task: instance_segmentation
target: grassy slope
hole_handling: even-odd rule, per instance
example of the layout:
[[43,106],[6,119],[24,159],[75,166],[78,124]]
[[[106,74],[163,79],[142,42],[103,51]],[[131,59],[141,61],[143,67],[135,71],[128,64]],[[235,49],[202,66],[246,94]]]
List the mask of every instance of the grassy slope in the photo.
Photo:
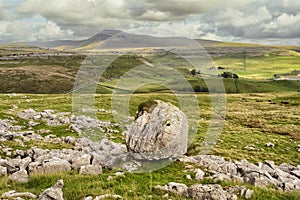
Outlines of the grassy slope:
[[[300,144],[299,135],[300,126],[299,121],[300,104],[299,103],[300,93],[245,94],[227,95],[227,116],[225,125],[217,144],[214,148],[212,153],[230,159],[238,160],[243,159],[247,159],[252,162],[268,160],[273,160],[278,164],[284,162],[296,165],[300,164],[300,158],[296,148]],[[184,165],[181,163],[174,163],[163,169],[152,173],[132,174],[127,173],[123,178],[121,177],[111,181],[106,180],[109,175],[113,175],[114,171],[107,170],[102,176],[89,176],[75,175],[74,173],[50,175],[35,175],[28,184],[21,184],[8,181],[6,177],[0,179],[0,193],[13,189],[20,191],[30,191],[38,194],[44,189],[54,184],[58,178],[64,178],[65,184],[64,192],[66,199],[81,199],[86,195],[99,195],[109,193],[116,193],[125,197],[125,199],[150,199],[149,195],[152,195],[152,199],[160,199],[164,193],[152,188],[159,184],[165,184],[170,181],[184,182],[188,185],[196,183],[185,178],[186,173],[192,175],[192,172],[184,172]],[[16,123],[22,125],[27,124],[26,120],[22,120],[16,117],[17,111],[32,108],[40,111],[44,109],[53,109],[57,112],[67,112],[72,110],[71,95],[25,95],[20,95],[13,97],[0,95],[0,118],[4,119],[13,116],[18,122]],[[194,148],[188,153],[195,154],[199,149],[207,130],[210,120],[210,100],[209,95],[198,95],[201,116],[200,127],[197,136],[194,140]],[[174,95],[168,94],[151,94],[135,95],[131,97],[129,108],[133,116],[137,107],[140,102],[151,99],[160,99],[178,105],[177,99]],[[297,199],[300,194],[291,194],[256,188],[254,199]],[[111,108],[111,95],[98,95],[96,98],[96,108],[102,108],[108,110]],[[60,136],[71,135],[75,135],[64,127],[60,127],[56,129],[51,129],[53,134]],[[100,120],[114,120],[112,114],[99,112],[97,115]],[[35,146],[39,146],[45,148],[63,148],[64,146],[57,145],[51,146],[43,146],[43,144],[31,144],[26,147]],[[265,146],[266,142],[271,142],[276,145],[273,149]],[[50,129],[44,123],[35,129]],[[250,150],[245,148],[250,145],[255,145],[255,150]],[[184,198],[171,195],[171,199],[184,199]],[[18,105],[17,109],[9,111],[13,105]],[[122,134],[113,135],[121,140]],[[21,148],[14,144],[8,144],[15,148]],[[233,183],[221,182],[225,186]],[[202,183],[210,182],[208,179]]]
[[290,73],[297,68],[299,71],[300,65],[299,56],[293,55],[286,56],[274,55],[266,55],[259,57],[248,57],[246,60],[246,70],[244,70],[244,59],[242,55],[234,57],[228,57],[214,58],[214,61],[218,67],[219,66],[225,67],[228,71],[232,71],[237,74],[241,77],[254,80],[256,79],[261,80],[266,79],[270,79],[274,78],[274,74],[279,74]]
[[[24,60],[0,61],[0,92],[3,93],[62,93],[70,91],[73,87],[74,82],[77,72],[83,61],[82,56],[78,55],[68,56],[43,58],[39,57],[34,59]],[[239,93],[256,92],[298,91],[300,87],[300,83],[291,81],[270,81],[276,73],[289,73],[295,69],[299,69],[299,54],[295,53],[291,53],[285,49],[275,52],[266,52],[260,56],[248,56],[246,62],[246,71],[244,68],[243,53],[228,54],[222,57],[214,57],[213,60],[217,66],[221,66],[227,68],[224,71],[230,71],[240,76],[239,83]],[[134,67],[143,64],[140,57],[130,56],[120,57],[113,62],[104,74],[105,80],[113,79],[115,80],[102,82],[97,92],[102,93],[111,93],[114,85],[119,77]],[[185,61],[171,54],[165,55],[163,52],[162,55],[148,56],[144,58],[150,62],[154,60],[157,63],[165,65],[175,69],[190,81],[192,87],[199,86],[205,89],[205,84],[199,75],[194,78],[190,75],[190,71],[194,67]],[[19,54],[31,52],[40,53],[55,53],[55,51],[29,47],[23,47],[19,45],[1,45],[1,55],[14,54]],[[165,89],[158,85],[148,86],[139,90],[143,93],[165,91]],[[235,93],[236,91],[234,80],[224,80],[227,93]],[[240,48],[242,44],[217,43],[217,47],[236,48]],[[256,45],[248,45],[247,48],[256,48]],[[218,72],[223,74],[223,70]]]

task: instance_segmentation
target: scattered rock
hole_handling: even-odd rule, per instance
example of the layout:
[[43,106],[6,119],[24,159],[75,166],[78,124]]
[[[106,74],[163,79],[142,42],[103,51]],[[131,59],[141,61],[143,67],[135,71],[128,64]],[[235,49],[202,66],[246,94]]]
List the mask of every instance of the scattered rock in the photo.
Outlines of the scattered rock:
[[186,175],[186,177],[188,180],[192,180],[192,179],[191,175],[187,174],[189,175]]
[[7,168],[2,166],[0,166],[0,176],[6,176],[7,174]]
[[12,174],[8,176],[9,180],[10,180],[19,182],[24,183],[28,182],[29,178],[28,173],[25,169],[20,169],[19,171]]
[[295,171],[291,171],[291,174],[295,176],[299,179],[300,179],[300,170],[293,170]]
[[201,199],[220,200],[226,200],[230,198],[227,198],[231,196],[231,195],[225,191],[223,189],[220,185],[215,185],[211,184],[205,185],[199,184],[195,184],[197,185],[192,185],[188,190],[188,196],[194,199]]
[[245,193],[245,197],[246,199],[250,199],[251,198],[253,194],[253,190],[247,189]]
[[90,196],[83,198],[83,200],[93,200],[95,199],[91,196]]
[[195,179],[196,181],[200,181],[204,179],[203,178],[205,174],[205,172],[200,169],[196,169],[194,170],[195,174]]
[[73,169],[78,169],[82,166],[85,166],[90,165],[91,161],[91,155],[89,154],[85,154],[79,157],[75,157],[72,161],[72,165]]
[[110,176],[106,179],[109,181],[117,177],[125,177],[124,172],[117,172],[113,175],[115,176]]
[[83,198],[83,200],[93,200],[95,199],[91,196],[90,196]]
[[61,159],[57,158],[55,158],[48,160],[44,160],[42,163],[38,162],[34,162],[29,164],[29,167],[30,173],[42,173],[51,174],[55,173],[66,172],[71,171],[71,164],[66,160]]
[[268,143],[267,142],[265,146],[268,147],[274,147],[275,145],[273,143],[269,142]]
[[165,103],[161,101],[153,101],[151,105],[147,105],[147,109],[143,107],[141,108],[137,118],[128,128],[128,130],[124,132],[126,143],[128,149],[133,155],[137,159],[157,160],[171,158],[175,158],[183,155],[187,150],[188,122],[185,114],[181,111],[175,106],[169,103]]
[[188,188],[185,184],[173,182],[169,182],[168,185],[162,186],[159,185],[155,187],[155,188],[171,192],[175,194],[177,194],[187,196],[188,192]]
[[98,175],[102,174],[102,167],[99,165],[88,165],[84,166],[81,166],[79,172],[79,174],[85,174],[94,175]]
[[3,193],[1,197],[4,198],[8,198],[8,199],[21,197],[33,199],[36,199],[37,197],[36,195],[29,192],[16,192],[15,190],[11,190],[13,191],[10,191]]
[[64,185],[63,180],[61,179],[59,180],[58,180],[56,184],[52,187],[45,190],[40,194],[38,199],[41,200],[63,200],[63,194],[62,189]]
[[113,199],[121,199],[123,198],[119,195],[107,194],[103,194],[105,195],[98,196],[93,200],[99,200],[108,198]]
[[207,177],[216,180],[225,180],[242,182],[256,186],[263,187],[273,186],[278,189],[286,191],[295,190],[296,188],[300,188],[300,179],[297,173],[292,173],[292,171],[297,171],[295,167],[290,165],[284,164],[276,166],[273,161],[267,161],[263,164],[258,162],[256,165],[250,163],[246,160],[238,161],[226,161],[222,158],[217,156],[209,155],[197,155],[199,156],[183,157],[178,160],[185,162],[190,162],[202,167],[205,167],[207,171],[214,175]]

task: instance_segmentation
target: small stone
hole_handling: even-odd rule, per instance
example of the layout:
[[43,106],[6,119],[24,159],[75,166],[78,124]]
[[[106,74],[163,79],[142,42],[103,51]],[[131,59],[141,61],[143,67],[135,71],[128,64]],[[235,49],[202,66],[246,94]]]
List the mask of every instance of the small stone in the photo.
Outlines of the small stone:
[[189,175],[186,175],[186,177],[188,180],[192,180],[192,179],[191,175],[187,174]]
[[188,189],[188,188],[185,184],[172,182],[169,182],[168,185],[168,190],[173,193],[181,195],[187,195]]
[[35,199],[38,197],[36,195],[29,192],[16,192],[15,190],[11,190],[13,191],[10,191],[3,193],[1,197],[3,197],[0,199],[4,198],[8,198],[9,199],[14,198],[18,198],[22,197],[26,198]]
[[245,193],[245,197],[246,199],[250,199],[251,198],[253,194],[253,190],[247,189]]
[[85,174],[94,175],[98,175],[102,174],[102,167],[99,165],[89,165],[85,166],[81,166],[79,172],[79,174]]
[[205,172],[200,169],[195,169],[195,179],[196,181],[200,181],[204,179],[203,178],[205,174]]
[[265,163],[266,164],[273,170],[277,169],[276,168],[276,166],[274,162],[272,161],[266,160]]
[[120,176],[125,177],[124,174],[124,172],[117,172],[114,174],[116,177]]
[[42,118],[42,116],[40,115],[37,115],[33,116],[33,118],[34,120],[38,120]]
[[291,174],[295,176],[299,179],[300,179],[300,171],[296,170],[292,170],[294,171],[291,171]]
[[113,199],[121,199],[123,198],[119,195],[109,194],[103,194],[105,195],[97,196],[94,200],[108,199],[106,198]]
[[83,198],[83,200],[91,200],[95,199],[91,196],[90,196]]
[[28,125],[29,127],[33,127],[39,125],[41,123],[33,121],[31,121],[33,120],[29,121]]
[[7,168],[2,166],[0,166],[0,176],[6,176],[7,174]]
[[273,143],[269,142],[264,145],[267,147],[274,147],[275,145]]

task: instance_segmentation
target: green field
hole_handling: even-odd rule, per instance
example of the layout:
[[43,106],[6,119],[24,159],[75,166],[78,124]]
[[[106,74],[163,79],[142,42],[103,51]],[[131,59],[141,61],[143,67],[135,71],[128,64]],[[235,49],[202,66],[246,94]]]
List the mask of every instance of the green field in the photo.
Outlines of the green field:
[[[300,156],[297,147],[300,143],[300,120],[299,116],[300,108],[300,93],[294,92],[287,93],[249,94],[235,94],[227,95],[227,115],[224,128],[211,154],[222,156],[228,159],[238,160],[245,159],[254,162],[269,160],[273,160],[276,164],[285,163],[296,165],[300,165]],[[34,175],[28,184],[11,182],[5,177],[0,180],[0,193],[13,189],[19,191],[29,191],[35,193],[39,193],[44,189],[54,184],[58,178],[63,178],[65,182],[64,194],[67,199],[79,199],[89,195],[97,195],[109,193],[121,194],[126,199],[150,199],[149,195],[152,195],[152,199],[160,199],[165,192],[152,188],[158,184],[162,185],[171,181],[180,182],[190,185],[195,184],[195,181],[186,179],[185,175],[194,173],[189,172],[183,173],[185,167],[183,163],[176,162],[167,167],[151,173],[134,174],[126,173],[124,177],[120,177],[111,181],[106,181],[107,177],[113,174],[116,170],[106,170],[102,176],[87,176],[79,175],[75,172],[66,174],[44,175]],[[38,111],[46,109],[52,109],[56,112],[72,112],[72,95],[25,95],[19,95],[10,97],[5,95],[0,95],[0,119],[6,119],[13,116],[16,120],[15,124],[24,125],[29,123],[17,117],[15,113],[32,107]],[[199,94],[198,98],[200,109],[200,118],[198,134],[194,139],[188,154],[193,155],[198,153],[211,120],[210,96],[206,94]],[[179,106],[177,98],[171,94],[136,94],[131,97],[129,108],[130,112],[134,116],[139,103],[151,99],[158,99],[169,102]],[[253,199],[297,199],[300,193],[284,193],[267,189],[254,188],[255,192]],[[17,149],[28,149],[33,146],[51,149],[71,148],[71,146],[56,144],[51,145],[40,143],[29,143],[24,148],[15,143],[0,143],[0,145]],[[77,136],[67,128],[63,126],[54,128],[48,127],[45,123],[37,126],[34,130],[45,129],[50,129],[52,133],[60,137],[69,135]],[[95,108],[111,110],[111,95],[97,95]],[[111,113],[97,112],[97,118],[103,120],[115,121]],[[113,135],[112,139],[115,141],[124,142],[121,133]],[[271,148],[264,145],[268,142],[272,142],[275,146]],[[232,185],[237,183],[219,182],[224,186]],[[170,194],[171,199],[185,199],[180,197]],[[13,105],[18,105],[17,109],[11,110]],[[212,180],[204,180],[203,183],[208,183]],[[254,145],[254,149],[246,148]]]
[[[174,93],[189,95],[195,91],[197,96],[200,109],[199,128],[195,137],[191,142],[187,155],[195,155],[199,153],[211,122],[211,94],[220,92],[219,84],[209,87],[208,83],[213,80],[223,84],[226,94],[226,118],[224,127],[217,141],[210,154],[221,156],[228,160],[240,160],[245,159],[253,163],[271,160],[278,164],[284,163],[291,164],[295,166],[300,165],[300,156],[298,149],[300,142],[300,81],[282,80],[273,80],[275,74],[288,74],[295,70],[300,70],[299,47],[263,47],[267,50],[256,55],[255,49],[261,45],[247,44],[221,43],[214,43],[212,47],[216,54],[223,52],[225,47],[234,52],[211,57],[213,61],[203,67],[207,69],[220,66],[226,69],[212,72],[217,75],[226,72],[237,74],[240,78],[222,78],[205,74],[203,70],[193,76],[190,72],[194,67],[185,60],[175,55],[164,52],[160,54],[138,55],[132,54],[119,57],[110,64],[102,75],[97,74],[97,65],[110,56],[104,55],[95,58],[76,53],[62,55],[56,54],[66,52],[22,46],[24,44],[0,46],[0,93],[18,93],[8,95],[0,94],[0,119],[14,118],[14,124],[24,126],[23,130],[28,130],[28,121],[18,117],[17,112],[32,108],[39,112],[46,109],[52,109],[56,112],[72,112],[72,92],[77,91],[74,85],[78,71],[83,66],[95,65],[87,69],[95,73],[90,77],[100,79],[82,90],[95,89],[95,108],[107,110],[111,112],[97,112],[96,116],[100,120],[115,122],[112,109],[112,93],[117,91],[121,93],[132,93],[128,107],[131,116],[135,115],[139,104],[148,100],[160,100],[171,103],[180,107],[179,101]],[[39,174],[32,175],[29,183],[18,183],[9,181],[8,177],[0,177],[0,194],[12,190],[31,192],[38,194],[46,188],[51,186],[59,179],[64,179],[65,185],[63,190],[65,199],[81,199],[86,196],[95,196],[103,194],[119,194],[125,199],[160,199],[167,193],[154,188],[157,184],[164,185],[171,181],[183,183],[189,186],[195,184],[194,180],[187,179],[186,175],[194,176],[193,172],[186,170],[185,163],[175,162],[165,168],[149,173],[125,173],[125,176],[108,181],[107,178],[115,173],[116,169],[105,169],[102,176],[80,175],[74,171],[64,174],[55,174],[51,175]],[[255,188],[247,184],[248,188],[254,189],[253,199],[288,199],[299,200],[300,192],[289,192],[276,191],[271,188]],[[64,143],[54,144],[39,142],[25,142],[23,147],[16,141],[0,142],[0,147],[5,148],[20,149],[24,150],[33,147],[52,149],[72,148],[72,145]],[[68,126],[48,127],[44,121],[31,129],[36,132],[42,129],[50,130],[52,134],[61,137],[69,136],[80,137],[76,133],[71,131]],[[106,135],[111,141],[125,143],[120,127],[118,133]],[[240,184],[229,182],[217,182],[225,187]],[[186,199],[170,193],[168,198],[175,199]],[[200,183],[212,183],[212,180],[205,179]],[[0,148],[0,154],[2,158],[7,157]],[[39,54],[34,60],[29,57],[33,54]],[[265,147],[268,142],[272,143],[275,147]],[[15,54],[16,58],[9,60],[5,59]],[[155,64],[159,68],[151,68],[151,64]],[[249,50],[245,57],[243,49]],[[178,80],[177,73],[182,78]],[[42,133],[43,138],[48,133]],[[137,69],[131,74],[133,68]]]
[[[145,61],[156,66],[158,70],[148,71],[139,70],[135,77],[141,79],[148,76],[161,76],[161,78],[175,79],[171,72],[177,72],[183,76],[190,83],[193,88],[200,87],[200,92],[206,92],[209,90],[204,81],[206,74],[202,74],[201,71],[206,70],[212,67],[216,68],[220,66],[226,69],[210,73],[220,75],[225,72],[230,72],[239,75],[238,86],[236,90],[235,80],[231,79],[223,79],[226,93],[246,93],[277,92],[298,91],[300,88],[300,81],[295,81],[283,80],[273,81],[274,74],[289,74],[296,70],[300,71],[300,56],[297,52],[297,48],[285,47],[269,47],[263,50],[259,49],[257,45],[245,46],[234,45],[225,43],[217,45],[213,50],[218,53],[221,52],[221,56],[212,56],[211,61],[207,58],[203,59],[194,59],[194,62],[200,65],[207,62],[207,64],[197,69],[200,73],[193,77],[190,71],[195,68],[186,60],[171,53],[165,52],[161,52],[150,55],[135,55],[134,53],[122,56],[112,55],[117,60],[112,60],[112,63],[107,63],[107,70],[102,74],[96,74],[101,82],[99,84],[98,93],[111,93],[116,82],[126,73],[139,66],[145,66],[143,62]],[[109,57],[105,55],[94,56],[95,58],[74,53],[64,55],[63,52],[59,52],[51,50],[44,50],[39,48],[16,46],[1,46],[0,60],[8,55],[38,54],[45,55],[50,54],[50,56],[38,56],[33,59],[27,56],[18,58],[11,60],[4,60],[0,62],[0,93],[35,93],[39,94],[66,93],[73,89],[74,83],[78,70],[87,63],[94,63],[95,67]],[[152,86],[149,85],[137,92],[145,93],[150,92],[165,92],[166,89],[157,84]],[[169,71],[160,72],[161,66],[170,67]],[[175,82],[173,85],[178,85],[177,90],[186,91],[180,84]],[[248,49],[250,53],[246,53],[246,60],[243,51],[244,48]],[[232,50],[234,53],[223,54],[225,50]],[[265,51],[257,53],[258,50]]]
[[247,79],[256,80],[260,80],[273,79],[275,74],[279,74],[290,73],[295,69],[299,70],[300,66],[300,62],[299,55],[270,55],[266,54],[262,56],[256,57],[246,57],[246,69],[245,71],[244,58],[242,54],[241,55],[237,55],[230,57],[213,58],[217,66],[225,67],[228,71],[232,71],[237,74],[241,77]]

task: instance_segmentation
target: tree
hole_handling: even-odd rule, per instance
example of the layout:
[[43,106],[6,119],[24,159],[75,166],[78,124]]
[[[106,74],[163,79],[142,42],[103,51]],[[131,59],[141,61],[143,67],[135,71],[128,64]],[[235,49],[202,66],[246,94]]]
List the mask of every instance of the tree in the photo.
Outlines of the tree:
[[194,92],[201,92],[201,87],[198,85],[197,84],[194,88]]
[[233,74],[232,77],[233,79],[234,77],[235,81],[236,93],[239,93],[238,86],[238,80],[239,76],[237,74]]
[[232,78],[233,76],[231,72],[223,72],[223,74],[221,76],[224,78]]
[[196,70],[194,69],[192,70],[191,71],[191,75],[194,77],[196,74]]

